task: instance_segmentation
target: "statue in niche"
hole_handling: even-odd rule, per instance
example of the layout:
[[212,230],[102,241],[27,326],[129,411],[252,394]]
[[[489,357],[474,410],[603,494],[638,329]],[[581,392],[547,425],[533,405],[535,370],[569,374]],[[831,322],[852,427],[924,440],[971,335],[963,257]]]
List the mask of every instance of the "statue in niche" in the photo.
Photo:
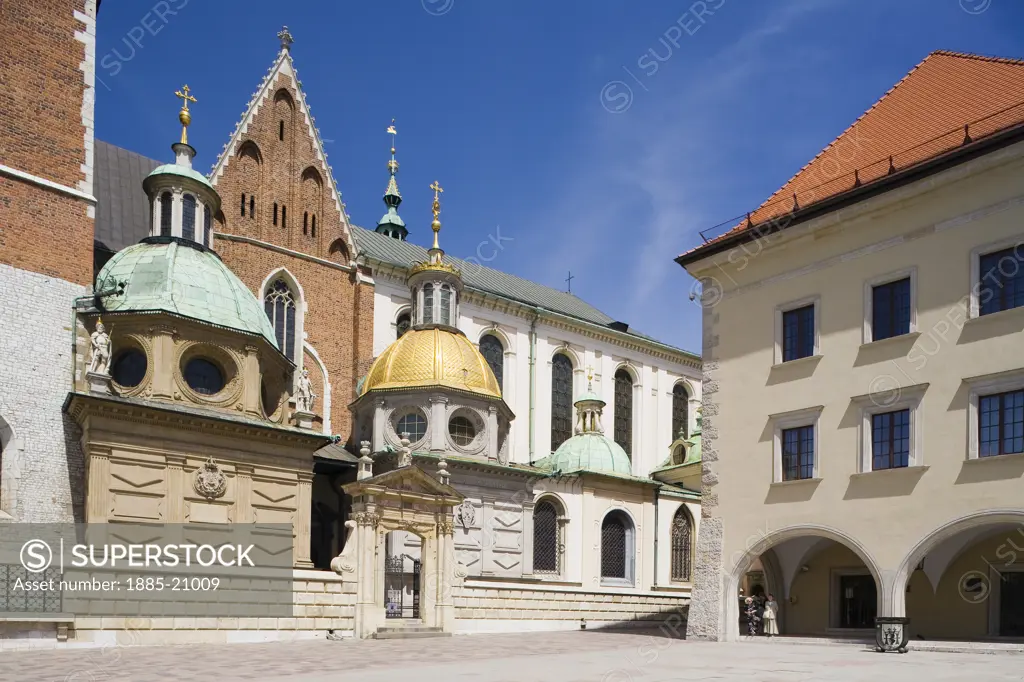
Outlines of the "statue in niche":
[[105,375],[108,374],[111,340],[101,320],[98,319],[95,330],[91,335],[91,342],[90,346],[91,354],[88,370],[89,373]]
[[298,412],[312,413],[314,402],[316,395],[312,389],[312,385],[309,376],[308,370],[303,369],[297,383],[296,396],[296,408]]

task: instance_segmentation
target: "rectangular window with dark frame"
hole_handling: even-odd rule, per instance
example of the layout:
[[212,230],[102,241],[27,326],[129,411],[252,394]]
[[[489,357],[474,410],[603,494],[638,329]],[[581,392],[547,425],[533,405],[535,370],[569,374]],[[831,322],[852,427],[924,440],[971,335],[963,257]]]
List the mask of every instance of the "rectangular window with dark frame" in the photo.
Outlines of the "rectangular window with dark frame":
[[810,479],[814,477],[814,425],[781,430],[782,451],[782,481],[788,481]]
[[979,287],[978,296],[980,316],[1024,306],[1024,255],[1018,254],[1017,247],[1013,247],[980,256]]
[[881,470],[905,467],[909,466],[910,440],[910,409],[904,409],[891,412],[872,415],[872,470]]
[[910,333],[911,307],[911,281],[909,277],[900,280],[872,287],[872,340],[877,341]]
[[980,397],[978,406],[979,420],[979,457],[1024,453],[1024,390],[1015,391]]
[[799,308],[783,312],[783,321],[782,358],[784,362],[812,356],[814,352],[815,339],[814,318],[814,305],[810,304]]

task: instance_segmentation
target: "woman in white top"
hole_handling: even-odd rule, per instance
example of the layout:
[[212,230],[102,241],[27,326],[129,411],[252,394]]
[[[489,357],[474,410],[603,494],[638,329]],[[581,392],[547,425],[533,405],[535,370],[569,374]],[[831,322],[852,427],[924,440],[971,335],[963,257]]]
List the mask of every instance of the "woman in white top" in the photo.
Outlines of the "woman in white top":
[[771,637],[779,634],[777,622],[778,608],[778,604],[775,600],[773,595],[769,594],[766,602],[764,606],[763,621],[763,631],[766,636]]

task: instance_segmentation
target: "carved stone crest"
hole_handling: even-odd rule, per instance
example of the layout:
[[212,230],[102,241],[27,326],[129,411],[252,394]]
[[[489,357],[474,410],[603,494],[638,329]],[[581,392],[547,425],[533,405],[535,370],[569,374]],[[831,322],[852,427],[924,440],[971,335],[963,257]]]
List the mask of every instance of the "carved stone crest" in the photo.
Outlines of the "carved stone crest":
[[209,499],[219,498],[225,493],[227,480],[225,474],[211,457],[194,473],[194,488],[198,494]]
[[475,508],[470,500],[466,499],[455,508],[455,521],[466,530],[475,523]]

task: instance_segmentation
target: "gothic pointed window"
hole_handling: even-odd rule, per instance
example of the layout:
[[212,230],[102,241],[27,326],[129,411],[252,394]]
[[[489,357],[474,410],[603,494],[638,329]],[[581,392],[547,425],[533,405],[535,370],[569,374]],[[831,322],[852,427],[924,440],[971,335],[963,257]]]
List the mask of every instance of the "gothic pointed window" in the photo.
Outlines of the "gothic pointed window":
[[492,334],[487,334],[482,337],[480,341],[480,350],[488,364],[494,374],[500,388],[503,388],[503,376],[504,348],[500,340]]
[[434,288],[432,284],[428,283],[423,286],[423,305],[422,318],[423,324],[429,324],[433,322],[434,318],[433,312],[434,298]]
[[678,582],[687,582],[691,581],[692,565],[692,544],[693,528],[691,519],[684,506],[680,506],[673,519],[671,530],[671,580]]
[[184,194],[182,202],[182,238],[195,242],[196,201],[195,197],[190,194]]
[[573,367],[571,361],[565,354],[557,353],[552,360],[551,417],[551,451],[555,450],[566,440],[572,436],[572,426],[573,420],[572,409]]
[[632,585],[634,573],[634,531],[632,522],[624,512],[616,510],[607,514],[602,522],[601,537],[601,578],[603,583],[608,584]]
[[555,504],[551,501],[546,499],[541,501],[535,506],[533,517],[534,540],[533,569],[535,573],[560,574],[560,561],[562,552],[558,518],[559,514]]
[[633,380],[628,371],[621,369],[614,374],[614,439],[628,455],[632,456],[633,408]]
[[677,384],[673,387],[672,396],[672,429],[671,440],[688,437],[688,403],[689,397],[685,388],[682,384]]
[[294,357],[295,351],[296,322],[296,300],[291,290],[283,279],[277,279],[267,288],[264,299],[265,303],[265,311],[274,329],[279,349],[286,357],[290,358]]
[[171,236],[172,224],[172,218],[173,200],[170,192],[164,192],[160,198],[160,236]]

